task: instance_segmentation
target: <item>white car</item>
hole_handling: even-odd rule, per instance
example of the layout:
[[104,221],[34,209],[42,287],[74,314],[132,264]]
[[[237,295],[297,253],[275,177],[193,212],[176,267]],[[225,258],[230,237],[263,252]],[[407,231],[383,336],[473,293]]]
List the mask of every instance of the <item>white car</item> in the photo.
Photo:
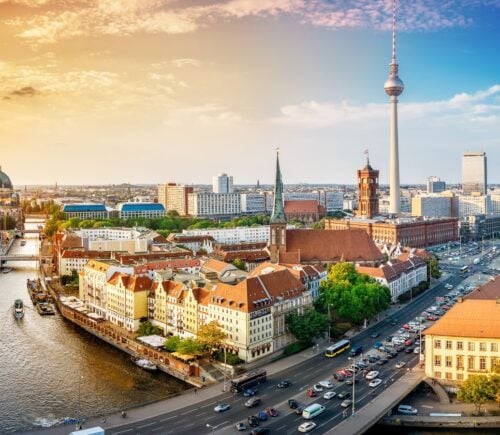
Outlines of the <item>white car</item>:
[[369,380],[373,380],[374,379],[379,375],[379,371],[370,371],[366,376],[365,378]]
[[378,386],[382,383],[382,380],[380,379],[375,379],[369,383],[369,387],[374,388]]
[[298,428],[298,431],[304,433],[306,433],[312,431],[317,425],[316,423],[312,422],[304,422],[306,423],[302,423]]
[[331,381],[325,380],[322,381],[318,384],[325,388],[330,389],[334,387],[334,385]]
[[229,404],[223,403],[218,405],[214,408],[215,413],[216,412],[223,412],[228,410],[232,407]]
[[326,392],[323,396],[323,398],[328,400],[334,398],[336,396],[336,392],[330,391]]
[[401,361],[396,364],[396,368],[403,368],[406,364],[406,362],[402,361]]
[[321,384],[316,384],[313,386],[313,390],[316,392],[323,392],[323,388]]
[[350,399],[345,399],[341,404],[342,407],[346,408],[350,406],[351,406],[353,401]]

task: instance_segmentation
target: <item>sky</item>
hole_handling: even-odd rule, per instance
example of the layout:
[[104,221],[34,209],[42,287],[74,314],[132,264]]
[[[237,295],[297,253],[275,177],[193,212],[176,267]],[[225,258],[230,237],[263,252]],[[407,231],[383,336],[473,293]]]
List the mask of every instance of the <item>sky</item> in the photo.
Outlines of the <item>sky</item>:
[[[233,175],[235,184],[273,183],[275,151],[279,147],[284,182],[356,184],[356,170],[364,166],[367,148],[372,166],[380,170],[381,184],[389,181],[389,104],[383,88],[391,58],[392,0],[0,0],[0,164],[15,184],[89,184],[181,182],[209,184],[213,175],[223,172]],[[397,59],[405,90],[399,98],[399,138],[401,183],[425,183],[427,176],[436,175],[451,183],[461,182],[461,156],[466,150],[487,152],[489,182],[500,183],[500,0],[401,0],[398,5],[397,34]]]

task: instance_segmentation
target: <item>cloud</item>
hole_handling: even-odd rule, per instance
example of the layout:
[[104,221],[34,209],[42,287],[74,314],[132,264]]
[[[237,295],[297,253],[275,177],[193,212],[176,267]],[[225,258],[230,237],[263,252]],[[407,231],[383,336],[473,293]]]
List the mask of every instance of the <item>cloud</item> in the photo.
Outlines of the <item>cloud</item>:
[[26,86],[21,88],[20,88],[10,92],[10,93],[3,98],[7,100],[12,98],[13,97],[34,97],[34,96],[39,94],[40,92],[31,86]]
[[241,115],[231,110],[224,106],[214,103],[207,103],[205,104],[179,108],[170,110],[167,117],[162,124],[168,126],[191,125],[195,123],[205,126],[221,126],[225,127],[248,123]]
[[[443,120],[460,119],[466,122],[489,122],[500,121],[500,85],[496,84],[485,90],[481,90],[472,94],[466,93],[457,94],[447,100],[433,101],[418,103],[410,103],[400,102],[398,110],[402,119],[409,120],[428,119],[435,123]],[[388,104],[376,104],[356,105],[344,100],[340,103],[328,102],[306,101],[295,105],[288,105],[281,107],[279,116],[269,119],[270,123],[299,128],[314,129],[329,127],[341,124],[355,123],[386,120],[388,116]]]
[[172,65],[177,68],[182,68],[187,66],[196,67],[200,67],[202,63],[200,60],[188,58],[182,58],[178,59],[175,59],[171,61]]
[[[109,35],[128,35],[140,33],[150,33],[179,34],[193,32],[202,27],[213,25],[221,21],[236,20],[248,17],[275,17],[285,15],[307,24],[335,29],[346,28],[370,28],[380,30],[389,30],[391,26],[391,2],[387,0],[361,0],[341,1],[319,0],[240,0],[220,1],[193,6],[174,0],[82,0],[78,2],[62,2],[55,0],[14,0],[16,3],[31,6],[40,13],[27,18],[18,18],[7,20],[7,24],[19,28],[17,35],[35,44],[50,43],[60,40],[82,36]],[[402,2],[398,12],[398,29],[410,31],[421,30],[425,31],[453,27],[462,27],[472,23],[471,13],[478,7],[499,8],[500,4],[498,0],[479,0],[472,2],[468,0],[414,0],[410,2]]]

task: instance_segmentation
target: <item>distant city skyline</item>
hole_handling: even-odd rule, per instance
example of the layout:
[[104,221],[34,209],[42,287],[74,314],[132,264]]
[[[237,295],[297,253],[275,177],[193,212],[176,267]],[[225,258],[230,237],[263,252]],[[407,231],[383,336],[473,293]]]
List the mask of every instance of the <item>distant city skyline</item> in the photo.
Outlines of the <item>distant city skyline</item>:
[[[291,0],[175,0],[100,0],[71,3],[52,0],[0,0],[1,35],[0,62],[0,130],[1,142],[0,164],[15,185],[54,184],[66,185],[183,183],[208,185],[216,173],[233,174],[235,185],[274,182],[274,148],[279,147],[284,183],[356,184],[356,171],[364,166],[364,150],[369,148],[371,165],[380,171],[381,185],[389,182],[389,106],[383,87],[391,57],[391,0],[355,0],[342,2]],[[420,0],[416,2],[401,1],[398,7],[398,61],[406,90],[399,100],[399,145],[401,184],[423,184],[433,174],[452,185],[461,182],[461,159],[464,151],[487,152],[489,184],[500,183],[500,61],[497,51],[500,38],[500,1]]]

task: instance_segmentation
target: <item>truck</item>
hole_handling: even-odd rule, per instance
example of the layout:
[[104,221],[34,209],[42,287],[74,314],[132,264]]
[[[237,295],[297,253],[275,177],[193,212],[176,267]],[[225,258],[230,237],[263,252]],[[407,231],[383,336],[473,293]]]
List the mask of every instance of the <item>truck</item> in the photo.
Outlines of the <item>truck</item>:
[[98,426],[98,427],[83,429],[71,432],[70,435],[105,435],[105,430],[102,428]]
[[351,348],[349,354],[350,357],[353,357],[358,355],[361,354],[362,350],[362,345],[358,344],[359,345],[355,345],[351,346]]
[[473,263],[476,265],[480,263],[480,259],[478,258],[474,258]]

